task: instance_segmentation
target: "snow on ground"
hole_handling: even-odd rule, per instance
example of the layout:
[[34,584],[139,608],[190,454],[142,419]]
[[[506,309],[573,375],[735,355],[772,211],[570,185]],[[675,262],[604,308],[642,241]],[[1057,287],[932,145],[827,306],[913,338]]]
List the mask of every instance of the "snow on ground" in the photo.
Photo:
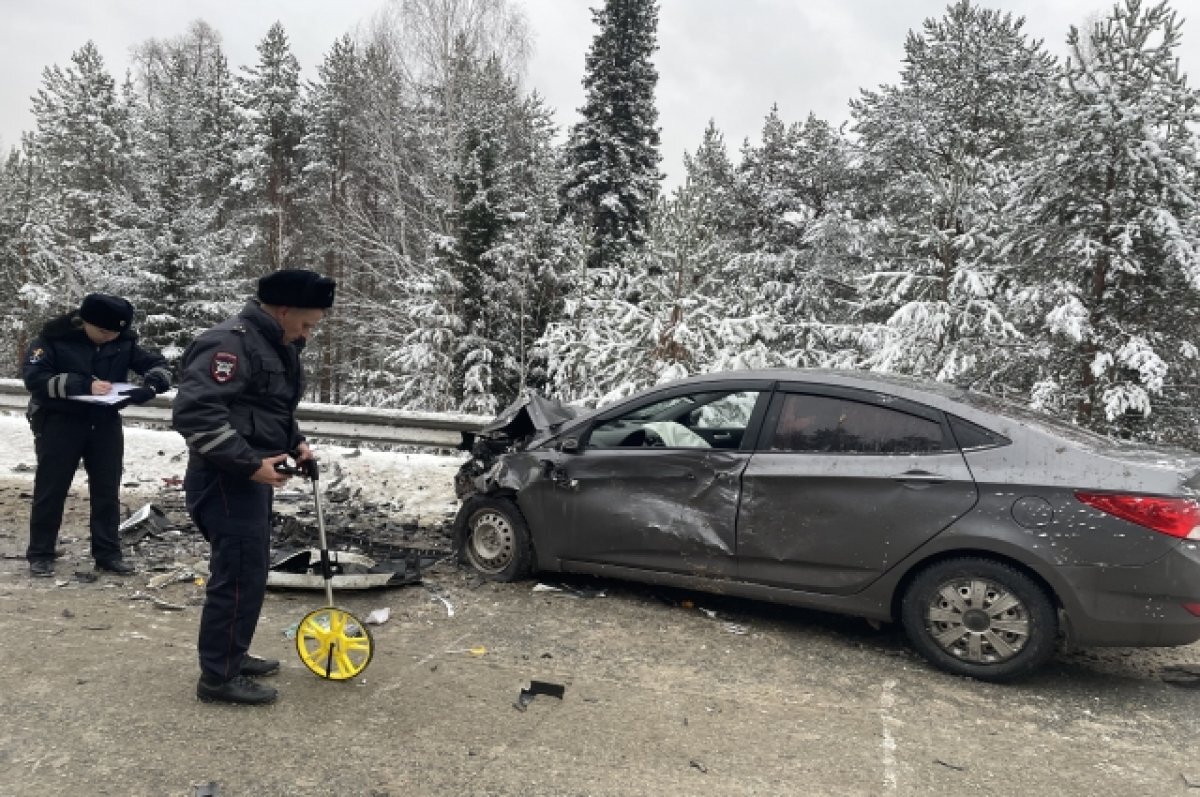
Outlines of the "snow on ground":
[[[453,456],[421,453],[398,453],[316,443],[313,448],[323,467],[322,480],[326,487],[332,484],[347,488],[361,500],[390,505],[392,517],[399,522],[413,521],[425,525],[446,521],[457,509],[453,483],[454,474],[465,460],[466,454]],[[187,453],[182,437],[177,432],[136,427],[127,423],[125,430],[123,497],[152,495],[164,487],[178,486],[186,469]],[[7,442],[7,454],[0,466],[0,478],[33,480],[36,464],[32,434],[23,414],[0,412],[0,438]],[[87,477],[81,467],[73,486],[78,489],[86,487]],[[306,483],[294,478],[286,489],[309,489]]]

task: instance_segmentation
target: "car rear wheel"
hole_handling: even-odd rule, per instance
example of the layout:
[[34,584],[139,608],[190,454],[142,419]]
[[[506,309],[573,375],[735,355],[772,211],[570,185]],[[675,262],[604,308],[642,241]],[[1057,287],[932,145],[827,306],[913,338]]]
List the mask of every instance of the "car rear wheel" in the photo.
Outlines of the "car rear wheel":
[[488,498],[476,496],[467,500],[459,514],[459,541],[460,559],[490,580],[513,581],[528,574],[532,564],[532,551],[528,528],[517,506],[511,500],[500,498]]
[[1006,681],[1028,674],[1046,662],[1055,653],[1058,631],[1057,616],[1049,595],[1032,578],[1008,564],[981,558],[960,558],[936,563],[917,574],[902,598],[901,617],[907,635],[918,651],[936,666],[953,673],[988,681]]

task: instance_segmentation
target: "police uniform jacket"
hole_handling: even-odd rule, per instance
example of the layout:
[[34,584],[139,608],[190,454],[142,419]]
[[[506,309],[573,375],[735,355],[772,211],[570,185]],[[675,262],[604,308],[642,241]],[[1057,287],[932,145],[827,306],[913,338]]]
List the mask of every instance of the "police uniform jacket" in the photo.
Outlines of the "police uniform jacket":
[[69,400],[70,396],[91,395],[91,385],[94,379],[112,382],[127,381],[131,370],[142,375],[144,384],[159,394],[170,387],[170,369],[164,357],[137,345],[138,335],[128,327],[113,340],[97,346],[88,338],[79,319],[72,313],[49,320],[28,348],[23,363],[22,373],[25,386],[31,393],[29,412],[31,419],[40,411],[80,414],[95,412],[111,413],[116,411],[116,406]]
[[283,328],[254,301],[250,300],[240,314],[202,333],[186,350],[181,366],[180,385],[173,406],[173,426],[185,439],[189,448],[189,467],[211,467],[247,478],[257,471],[265,457],[292,452],[303,440],[295,420],[295,410],[304,391],[305,379],[299,359],[304,339],[286,345],[282,344]]

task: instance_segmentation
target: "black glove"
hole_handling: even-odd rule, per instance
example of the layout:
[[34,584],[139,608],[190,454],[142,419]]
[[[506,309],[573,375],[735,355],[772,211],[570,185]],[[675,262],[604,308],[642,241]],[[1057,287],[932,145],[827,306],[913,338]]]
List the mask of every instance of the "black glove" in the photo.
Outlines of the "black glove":
[[319,468],[317,460],[314,458],[301,461],[299,464],[301,469],[306,477],[314,481],[318,480]]
[[128,397],[128,402],[134,404],[142,404],[150,400],[155,397],[156,393],[152,387],[141,386],[119,392],[119,395]]

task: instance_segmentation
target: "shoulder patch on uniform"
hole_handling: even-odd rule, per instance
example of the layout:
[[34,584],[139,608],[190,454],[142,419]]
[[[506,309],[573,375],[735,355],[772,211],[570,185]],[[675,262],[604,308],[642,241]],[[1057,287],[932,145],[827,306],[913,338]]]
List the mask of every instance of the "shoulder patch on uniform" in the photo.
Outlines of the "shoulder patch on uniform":
[[40,347],[37,347],[30,352],[27,360],[28,364],[37,364],[44,358],[46,353],[44,348]]
[[226,384],[234,378],[238,362],[238,357],[235,353],[221,351],[214,354],[210,362],[210,373],[215,382],[221,384]]

